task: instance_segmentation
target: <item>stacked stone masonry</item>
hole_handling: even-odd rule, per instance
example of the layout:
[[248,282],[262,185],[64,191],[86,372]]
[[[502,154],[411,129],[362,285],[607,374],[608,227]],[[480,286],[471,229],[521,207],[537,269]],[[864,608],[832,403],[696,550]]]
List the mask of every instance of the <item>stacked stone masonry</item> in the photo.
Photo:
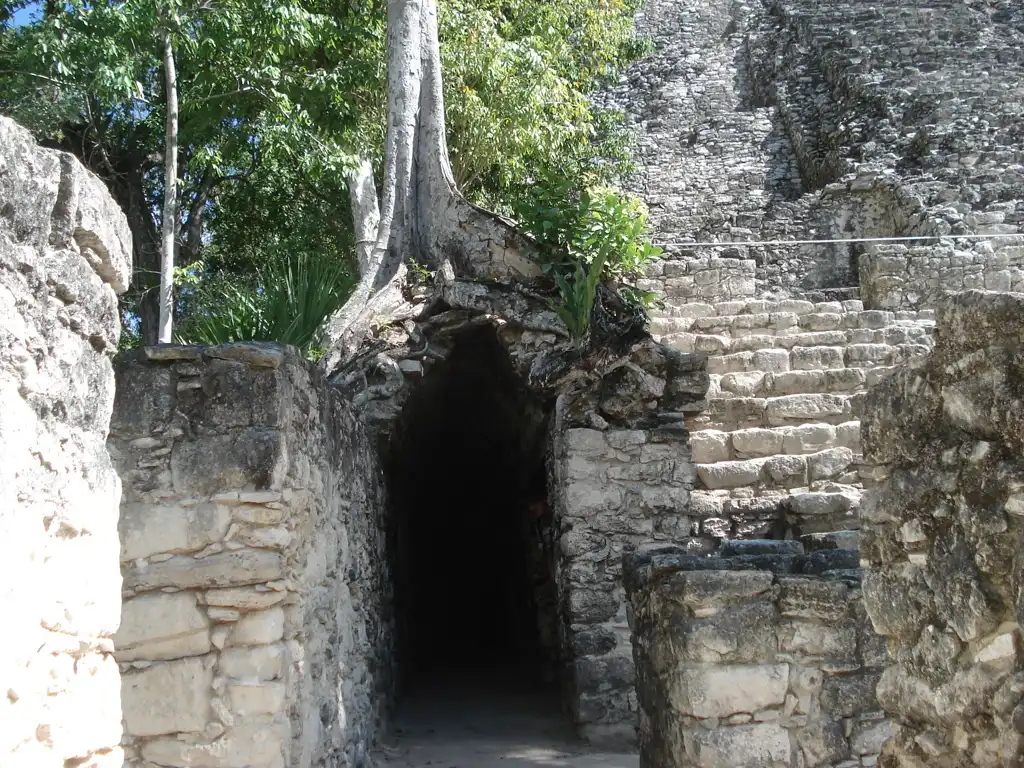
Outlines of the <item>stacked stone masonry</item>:
[[468,332],[491,327],[522,386],[540,401],[554,405],[539,434],[546,435],[545,461],[553,547],[551,567],[555,580],[559,642],[558,655],[567,707],[580,734],[593,743],[620,750],[635,743],[637,707],[621,568],[621,556],[653,541],[667,544],[689,535],[694,523],[687,512],[695,476],[683,416],[701,411],[709,382],[702,356],[682,352],[642,338],[613,354],[603,351],[600,358],[585,364],[553,312],[541,301],[513,292],[458,280],[445,290],[445,300],[453,309],[433,314],[389,338],[385,350],[336,380],[338,386],[353,403],[357,417],[386,440],[401,417],[403,407]]
[[[708,355],[708,408],[687,418],[697,479],[691,498],[689,552],[711,553],[723,541],[754,538],[797,539],[814,548],[826,541],[857,547],[862,494],[877,476],[862,456],[860,425],[868,391],[901,366],[921,359],[934,345],[935,311],[948,292],[975,289],[1022,291],[1024,281],[1024,5],[1000,0],[883,0],[869,5],[801,0],[647,0],[637,21],[654,48],[597,101],[623,111],[634,134],[638,170],[625,184],[648,203],[655,236],[668,257],[651,267],[642,285],[663,299],[650,324],[653,336],[676,349]],[[922,241],[783,245],[773,241],[909,237],[928,237]]]
[[[628,184],[648,201],[657,238],[665,244],[671,260],[653,269],[648,286],[662,291],[671,301],[727,301],[742,298],[850,298],[859,286],[869,309],[925,309],[944,290],[982,289],[1015,290],[1024,283],[1024,240],[1015,237],[1024,218],[1024,139],[1023,130],[1024,10],[1010,2],[886,0],[866,8],[857,4],[791,0],[732,1],[648,0],[638,18],[638,27],[653,39],[654,53],[632,67],[598,102],[623,110],[635,134],[638,171]],[[935,241],[907,244],[726,245],[731,242],[888,237],[935,236]],[[938,240],[949,234],[1003,236],[990,241]],[[716,248],[687,248],[686,243],[710,241],[727,244]]]
[[373,448],[343,402],[293,349],[274,345],[236,344],[206,348],[157,345],[118,359],[116,404],[108,446],[123,483],[120,526],[124,597],[121,626],[113,640],[121,668],[126,766],[202,766],[209,768],[362,765],[382,725],[391,696],[391,626],[382,486]]
[[563,646],[570,650],[574,716],[582,735],[593,742],[617,745],[633,743],[637,710],[634,669],[622,577],[622,557],[652,541],[669,542],[688,536],[693,524],[685,512],[696,475],[684,440],[673,430],[600,430],[581,428],[558,429],[557,423],[553,438],[555,506],[559,514],[557,584],[564,612]]
[[5,634],[0,664],[0,763],[7,768],[119,768],[121,764],[119,678],[111,638],[118,625],[120,594],[117,561],[117,503],[121,488],[104,446],[114,397],[112,361],[120,331],[116,294],[126,289],[131,261],[131,240],[126,220],[102,184],[69,155],[38,148],[28,132],[0,116],[0,539],[6,547],[0,566],[0,610]]
[[1024,294],[970,292],[957,295],[939,312],[937,345],[930,357],[898,371],[868,394],[863,432],[866,458],[878,483],[867,495],[862,511],[861,559],[868,568],[863,597],[875,629],[887,639],[893,656],[878,685],[878,699],[898,724],[880,763],[887,768],[990,768],[1019,765],[1024,758],[1024,681],[1021,631],[1024,587],[1024,557],[1021,550],[1024,520]]
[[805,555],[799,542],[751,541],[725,543],[714,557],[699,557],[663,549],[628,557],[625,566],[638,678],[641,765],[662,768],[789,768],[874,766],[892,727],[876,703],[874,689],[887,657],[884,641],[873,633],[863,607],[856,550],[824,549]]
[[[933,342],[934,310],[945,292],[968,289],[1021,290],[1024,278],[1024,140],[1020,84],[1024,79],[1024,10],[1012,3],[887,0],[870,6],[802,0],[726,1],[647,0],[637,23],[654,48],[597,101],[623,111],[634,134],[638,170],[626,183],[648,203],[656,240],[665,244],[667,258],[652,266],[644,284],[663,298],[650,326],[655,338],[678,349],[707,355],[711,381],[705,413],[688,418],[698,476],[690,512],[705,543],[736,537],[799,536],[856,528],[863,469],[858,425],[866,391],[897,366],[927,353]],[[928,242],[735,246],[729,242],[890,237],[933,236]],[[999,235],[993,240],[950,240],[943,235]],[[702,241],[719,241],[722,248],[687,247]]]

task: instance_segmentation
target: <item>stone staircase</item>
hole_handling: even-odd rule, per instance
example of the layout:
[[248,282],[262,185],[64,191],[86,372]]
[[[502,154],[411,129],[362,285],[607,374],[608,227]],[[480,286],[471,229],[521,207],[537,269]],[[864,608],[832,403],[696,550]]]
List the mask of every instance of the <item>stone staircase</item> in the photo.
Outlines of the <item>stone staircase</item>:
[[866,390],[897,365],[929,351],[934,323],[933,311],[903,312],[865,310],[860,301],[748,300],[701,304],[669,299],[652,321],[651,331],[663,342],[683,351],[707,353],[711,382],[706,410],[691,420],[693,456],[699,479],[690,504],[697,534],[706,538],[803,538],[813,548],[816,538],[831,532],[856,530],[861,489],[860,413]]

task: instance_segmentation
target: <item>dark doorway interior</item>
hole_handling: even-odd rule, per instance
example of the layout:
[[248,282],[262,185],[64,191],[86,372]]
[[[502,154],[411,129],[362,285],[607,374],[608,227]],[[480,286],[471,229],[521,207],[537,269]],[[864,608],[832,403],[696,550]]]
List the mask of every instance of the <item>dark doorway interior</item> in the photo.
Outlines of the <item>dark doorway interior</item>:
[[464,684],[472,680],[472,689],[490,690],[513,682],[519,690],[553,687],[554,603],[550,575],[540,535],[547,520],[545,464],[547,413],[545,407],[525,391],[492,327],[483,327],[462,334],[445,362],[435,364],[412,394],[390,440],[387,467],[395,534],[393,545],[399,671],[403,696],[421,691],[468,690]]

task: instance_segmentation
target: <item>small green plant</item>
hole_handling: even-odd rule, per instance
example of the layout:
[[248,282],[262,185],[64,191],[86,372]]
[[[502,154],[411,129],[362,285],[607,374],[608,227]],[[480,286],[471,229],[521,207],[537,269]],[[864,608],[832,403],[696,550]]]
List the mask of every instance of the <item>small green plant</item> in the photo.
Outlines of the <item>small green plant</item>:
[[554,280],[559,292],[559,305],[555,307],[577,341],[586,337],[599,283],[603,280],[613,284],[627,304],[648,309],[656,299],[654,294],[635,285],[650,262],[662,256],[662,249],[652,244],[649,239],[647,213],[641,201],[616,189],[597,185],[577,192],[563,183],[539,184],[529,199],[519,206],[518,214],[523,227],[532,235],[540,251],[542,269]]
[[181,275],[181,305],[185,312],[175,339],[181,343],[217,344],[235,341],[263,340],[292,344],[313,357],[323,353],[316,347],[319,332],[325,320],[339,308],[351,292],[355,279],[350,265],[343,261],[319,258],[315,255],[304,255],[274,258],[251,276],[220,274],[200,276],[201,265],[194,275]]
[[602,271],[607,258],[606,254],[601,254],[587,267],[578,261],[571,279],[567,279],[563,274],[556,272],[555,279],[560,295],[560,304],[556,305],[556,309],[574,339],[582,339],[586,337]]
[[433,281],[435,273],[426,266],[414,259],[409,259],[406,263],[411,276],[414,281],[420,283],[429,283]]

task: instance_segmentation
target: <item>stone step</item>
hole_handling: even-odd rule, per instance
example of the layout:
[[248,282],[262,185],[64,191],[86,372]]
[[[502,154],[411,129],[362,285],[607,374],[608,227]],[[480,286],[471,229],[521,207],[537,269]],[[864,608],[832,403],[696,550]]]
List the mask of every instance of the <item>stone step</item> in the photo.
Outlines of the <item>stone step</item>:
[[781,455],[802,456],[836,448],[845,448],[856,454],[861,453],[859,421],[850,421],[836,425],[825,423],[812,423],[771,428],[758,427],[727,431],[710,429],[691,432],[691,447],[694,464],[710,465],[722,462],[740,462],[753,459],[764,459]]
[[[691,512],[694,534],[714,539],[791,538],[807,540],[810,536],[825,540],[829,534],[848,548],[852,537],[844,532],[859,530],[859,511],[862,492],[858,487],[830,482],[817,490],[799,489],[771,491],[756,495],[748,491],[694,490],[691,497]],[[815,548],[831,548],[824,543]]]
[[826,481],[853,483],[860,481],[857,466],[863,458],[847,447],[835,447],[808,454],[780,454],[765,458],[734,460],[695,464],[700,485],[709,490],[732,490],[741,488],[748,489],[759,495],[766,491],[799,488],[809,488]]
[[711,355],[766,349],[791,349],[795,347],[820,347],[824,346],[843,347],[856,344],[883,344],[891,346],[905,344],[930,345],[934,329],[934,321],[907,321],[878,328],[842,328],[827,330],[807,330],[799,327],[777,328],[743,328],[717,329],[722,332],[699,331],[692,327],[688,330],[673,330],[673,328],[692,325],[689,320],[671,318],[663,321],[652,322],[652,335],[662,342],[685,352],[701,352]]
[[[850,325],[854,321],[844,317],[842,327],[854,327],[877,328],[908,322],[935,321],[935,311],[930,309],[914,311],[906,310],[898,311],[865,309],[861,300],[817,302],[795,299],[773,301],[767,300],[742,300],[719,302],[715,304],[680,301],[666,297],[663,309],[652,310],[651,316],[658,319],[673,318],[677,319],[730,318],[730,323],[735,321],[738,327],[758,327],[749,320],[735,320],[739,317],[759,317],[758,323],[763,323],[764,316],[781,315],[794,315],[804,318],[805,326],[835,322],[832,318],[822,318],[821,315],[856,315],[856,324]],[[784,327],[789,327],[790,319],[783,319]],[[809,314],[817,317],[806,318]],[[773,327],[770,322],[765,327]]]
[[[890,367],[906,363],[930,352],[930,344],[860,344],[809,346],[747,350],[722,354],[709,354],[707,368],[709,374],[718,374],[760,372],[782,373],[797,370],[809,371],[848,368],[867,368]],[[709,353],[706,349],[689,349],[684,345],[681,351]],[[679,345],[669,344],[679,350]]]
[[837,425],[859,419],[865,392],[857,392],[850,394],[834,393],[826,394],[818,393],[786,395],[773,397],[738,397],[709,399],[707,408],[687,421],[688,428],[693,432],[709,429],[731,431],[750,428],[770,428],[794,425],[819,423]]
[[745,397],[763,398],[799,394],[854,393],[864,391],[873,386],[896,369],[890,365],[871,368],[863,367],[796,370],[777,372],[752,371],[710,375],[710,381],[707,399]]

